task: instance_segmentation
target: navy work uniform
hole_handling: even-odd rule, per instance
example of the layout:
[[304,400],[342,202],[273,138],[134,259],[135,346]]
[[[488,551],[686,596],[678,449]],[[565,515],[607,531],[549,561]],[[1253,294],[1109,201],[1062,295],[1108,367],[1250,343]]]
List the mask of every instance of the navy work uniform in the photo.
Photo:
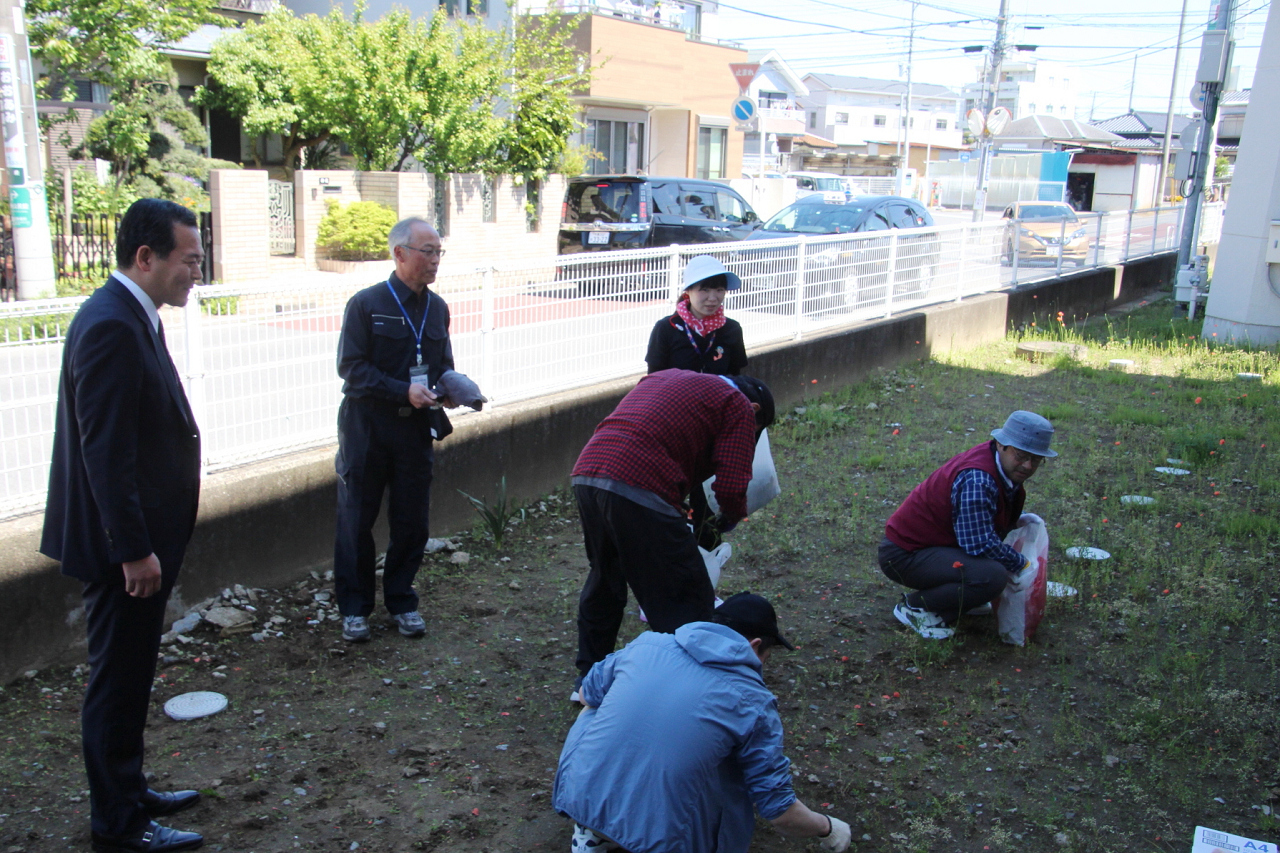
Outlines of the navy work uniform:
[[393,273],[388,280],[356,293],[346,305],[338,351],[338,372],[345,382],[338,418],[338,504],[334,571],[338,605],[343,616],[370,616],[375,603],[375,548],[372,529],[380,510],[382,494],[389,485],[388,520],[390,533],[383,579],[384,603],[392,615],[417,611],[418,597],[412,586],[428,540],[429,497],[433,465],[432,438],[443,438],[447,419],[440,409],[414,408],[407,399],[411,378],[433,387],[443,372],[454,367],[449,331],[450,315],[446,301],[425,287],[419,297]]

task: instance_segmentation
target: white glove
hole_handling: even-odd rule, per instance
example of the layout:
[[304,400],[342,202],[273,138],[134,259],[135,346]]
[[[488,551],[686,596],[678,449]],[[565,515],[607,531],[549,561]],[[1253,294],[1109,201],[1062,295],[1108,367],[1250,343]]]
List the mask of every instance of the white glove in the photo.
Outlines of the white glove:
[[847,823],[839,819],[829,816],[831,828],[828,834],[820,838],[820,846],[825,850],[835,853],[842,853],[848,849],[851,841],[851,828]]
[[1023,513],[1018,520],[1017,527],[1023,527],[1034,522],[1045,526],[1044,520],[1039,516],[1033,513]]
[[1024,558],[1024,562],[1022,567],[1018,572],[1008,574],[1008,581],[1006,588],[1008,591],[1016,593],[1021,592],[1028,588],[1035,576],[1034,572],[1029,571],[1032,567],[1032,562],[1028,559]]

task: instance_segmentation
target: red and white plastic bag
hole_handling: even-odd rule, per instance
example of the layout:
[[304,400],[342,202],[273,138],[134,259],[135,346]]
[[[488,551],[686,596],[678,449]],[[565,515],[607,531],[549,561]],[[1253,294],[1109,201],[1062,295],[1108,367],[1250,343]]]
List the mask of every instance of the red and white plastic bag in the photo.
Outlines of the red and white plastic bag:
[[1005,542],[1030,562],[1010,583],[993,603],[997,618],[999,635],[1005,643],[1022,646],[1032,638],[1044,614],[1047,596],[1047,565],[1049,542],[1046,525],[1038,517],[1024,515],[1016,528],[1006,536]]

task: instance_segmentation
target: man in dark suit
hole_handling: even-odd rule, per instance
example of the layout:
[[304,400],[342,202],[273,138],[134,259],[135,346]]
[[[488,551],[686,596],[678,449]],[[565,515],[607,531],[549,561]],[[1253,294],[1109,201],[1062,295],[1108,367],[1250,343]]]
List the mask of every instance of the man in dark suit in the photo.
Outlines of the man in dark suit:
[[165,344],[158,306],[183,306],[199,276],[203,254],[196,218],[187,208],[159,199],[142,199],[130,206],[119,227],[116,244],[117,271],[82,305],[67,331],[60,378],[54,443],[41,552],[62,563],[62,573],[83,581],[90,673],[82,710],[83,748],[91,796],[93,849],[99,853],[171,851],[199,847],[202,836],[161,826],[153,820],[196,804],[198,791],[156,792],[149,789],[143,774],[143,736],[167,602],[195,524],[200,476],[200,440],[194,418]]

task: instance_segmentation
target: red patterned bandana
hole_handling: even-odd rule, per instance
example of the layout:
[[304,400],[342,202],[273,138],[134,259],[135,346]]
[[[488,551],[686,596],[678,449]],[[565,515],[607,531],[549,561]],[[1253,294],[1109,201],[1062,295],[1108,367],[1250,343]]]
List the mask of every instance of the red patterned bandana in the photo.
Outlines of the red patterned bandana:
[[700,337],[705,337],[723,326],[726,319],[724,313],[723,306],[718,307],[716,311],[708,317],[702,318],[697,317],[692,310],[687,294],[682,294],[676,306],[676,312],[685,322],[692,331]]

